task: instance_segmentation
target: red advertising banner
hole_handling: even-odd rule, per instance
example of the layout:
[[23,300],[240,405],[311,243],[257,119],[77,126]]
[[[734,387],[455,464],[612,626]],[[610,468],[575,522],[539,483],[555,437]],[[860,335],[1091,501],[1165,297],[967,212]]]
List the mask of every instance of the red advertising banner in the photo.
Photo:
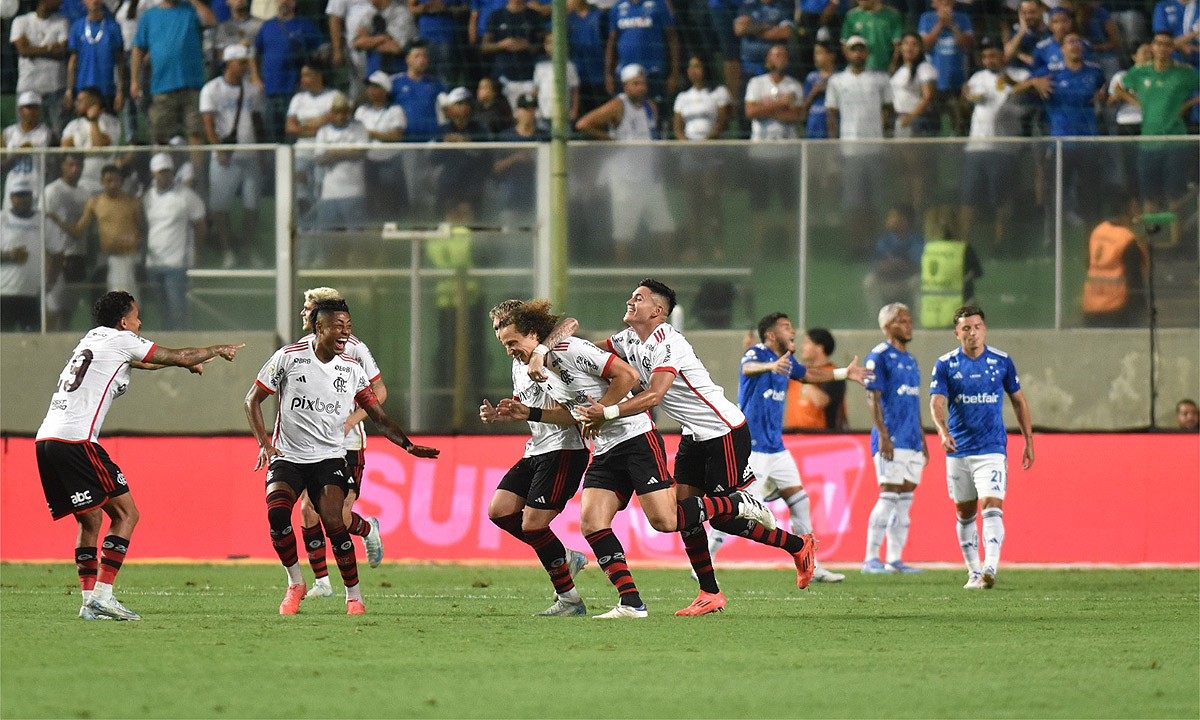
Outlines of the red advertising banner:
[[[1005,506],[1005,563],[1154,563],[1195,564],[1200,562],[1200,443],[1195,435],[1040,435],[1036,437],[1037,461],[1030,471],[1020,469],[1021,437],[1011,436],[1008,494]],[[252,473],[257,450],[252,438],[111,437],[101,442],[128,479],[142,518],[131,542],[131,557],[209,559],[239,557],[275,560],[267,532],[263,473]],[[389,560],[472,561],[536,564],[534,553],[487,520],[487,506],[498,481],[523,451],[524,437],[420,437],[419,442],[442,449],[439,460],[418,460],[379,438],[369,446],[359,514],[379,517]],[[797,435],[784,438],[797,461],[811,502],[819,559],[826,562],[860,562],[864,555],[866,523],[878,493],[866,435]],[[4,438],[0,458],[0,560],[66,559],[74,546],[75,522],[51,522],[38,481],[33,439]],[[961,562],[951,504],[946,492],[944,456],[931,436],[932,455],[915,498],[905,559],[911,562]],[[649,564],[687,564],[679,535],[655,533],[635,504],[613,523],[629,557]],[[731,537],[719,554],[720,563],[791,563],[780,551]],[[552,526],[567,545],[591,554],[578,530],[578,496]],[[773,505],[782,527],[787,527],[787,508],[780,501]],[[668,453],[673,456],[679,437],[666,437]]]

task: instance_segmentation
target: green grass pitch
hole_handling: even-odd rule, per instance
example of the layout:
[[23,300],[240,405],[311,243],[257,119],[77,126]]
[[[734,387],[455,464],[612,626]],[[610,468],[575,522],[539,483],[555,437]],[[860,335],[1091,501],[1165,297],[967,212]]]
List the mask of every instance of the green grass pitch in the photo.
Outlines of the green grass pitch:
[[[1200,576],[1196,570],[1003,570],[993,591],[964,591],[962,571],[932,571],[920,576],[863,576],[852,572],[844,583],[796,590],[791,570],[725,569],[718,574],[730,605],[723,614],[677,619],[672,613],[692,600],[696,589],[684,570],[632,568],[652,615],[644,621],[530,617],[550,604],[550,586],[540,568],[397,565],[361,569],[368,615],[347,618],[340,597],[305,601],[298,616],[278,617],[284,572],[269,565],[156,564],[132,562],[118,577],[118,595],[144,622],[85,622],[76,617],[79,601],[73,565],[0,564],[0,716],[76,718],[411,718],[1072,717],[1199,717],[1200,704]],[[610,608],[616,593],[593,564],[580,575],[578,585],[593,614]]]

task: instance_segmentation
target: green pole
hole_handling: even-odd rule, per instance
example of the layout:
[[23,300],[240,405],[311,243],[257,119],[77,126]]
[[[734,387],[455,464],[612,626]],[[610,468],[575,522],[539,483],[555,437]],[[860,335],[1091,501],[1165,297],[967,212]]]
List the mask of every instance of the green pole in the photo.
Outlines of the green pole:
[[553,52],[555,99],[552,122],[552,133],[550,151],[550,186],[551,284],[551,301],[560,308],[565,304],[568,290],[567,267],[568,192],[567,183],[567,143],[571,132],[567,118],[568,96],[567,90],[568,34],[567,9],[566,0],[553,0],[552,12]]

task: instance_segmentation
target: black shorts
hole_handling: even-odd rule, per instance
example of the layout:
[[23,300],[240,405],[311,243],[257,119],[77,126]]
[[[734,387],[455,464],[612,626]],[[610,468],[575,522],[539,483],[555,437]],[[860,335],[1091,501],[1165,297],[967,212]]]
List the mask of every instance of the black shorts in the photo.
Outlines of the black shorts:
[[349,473],[345,458],[341,457],[309,463],[296,463],[281,459],[274,460],[269,466],[266,479],[266,486],[279,482],[283,482],[293,489],[297,497],[303,492],[307,491],[316,508],[326,485],[333,485],[345,490]]
[[338,483],[348,496],[352,491],[356,497],[360,495],[365,466],[365,450],[346,450],[345,459],[347,470],[345,482]]
[[538,509],[548,509],[562,511],[578,490],[584,472],[588,465],[590,454],[586,449],[560,450],[523,458],[514,465],[502,478],[497,489],[507,491],[525,498],[527,506]]
[[41,440],[36,443],[36,456],[43,489],[52,518],[56,520],[77,513],[88,511],[102,506],[111,498],[128,493],[129,489],[123,474],[100,445],[90,442],[68,442],[53,440]]
[[622,510],[634,494],[643,495],[662,490],[674,488],[674,484],[667,466],[665,448],[662,437],[655,429],[620,443],[603,454],[594,456],[584,475],[583,488],[596,488],[612,491],[620,498]]
[[747,425],[743,424],[723,436],[705,441],[697,441],[690,435],[683,435],[676,455],[674,468],[677,482],[698,488],[707,496],[723,496],[746,487],[755,481],[755,477],[748,461],[751,448],[751,436]]

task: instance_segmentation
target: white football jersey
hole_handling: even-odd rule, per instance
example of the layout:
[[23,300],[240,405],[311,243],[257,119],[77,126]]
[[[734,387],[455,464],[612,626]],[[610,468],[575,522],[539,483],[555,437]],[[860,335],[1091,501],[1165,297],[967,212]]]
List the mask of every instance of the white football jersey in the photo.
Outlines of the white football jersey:
[[[363,369],[367,376],[369,384],[374,382],[380,378],[381,372],[368,347],[352,334],[345,347],[345,354],[355,359]],[[346,434],[343,446],[346,450],[358,451],[366,448],[366,441],[365,424],[360,422],[350,433]],[[310,342],[315,339],[315,335],[311,333],[298,342]]]
[[692,434],[698,442],[721,437],[745,422],[745,417],[739,408],[724,396],[722,387],[715,384],[710,375],[685,337],[669,324],[663,323],[643,343],[632,328],[627,328],[608,339],[609,350],[624,359],[638,371],[643,389],[648,388],[652,374],[657,371],[670,372],[675,376],[671,386],[662,398],[661,407],[668,416],[680,423],[685,434]]
[[368,402],[370,383],[363,368],[349,355],[341,354],[325,364],[316,356],[313,340],[304,340],[278,349],[260,371],[255,382],[268,393],[278,394],[278,410],[272,442],[288,462],[309,463],[344,457],[344,424],[358,402]]
[[[615,356],[584,339],[569,337],[553,347],[547,358],[548,384],[551,397],[574,414],[576,406],[588,404],[588,397],[599,401],[609,389],[609,382],[603,377]],[[598,433],[592,438],[594,443],[593,454],[598,456],[620,443],[650,431],[655,427],[646,412],[635,416],[623,417],[605,422]]]
[[113,400],[127,390],[130,380],[131,361],[146,362],[156,347],[155,343],[132,332],[101,326],[90,330],[76,346],[58,379],[58,386],[51,400],[50,407],[36,435],[36,440],[51,439],[72,442],[97,441],[102,424]]
[[[586,449],[578,426],[564,426],[546,422],[528,422],[532,436],[527,442],[524,457],[530,457],[560,450]],[[546,383],[535,382],[528,376],[528,366],[515,359],[512,364],[513,398],[532,408],[550,409],[557,407],[557,402],[551,397]]]

